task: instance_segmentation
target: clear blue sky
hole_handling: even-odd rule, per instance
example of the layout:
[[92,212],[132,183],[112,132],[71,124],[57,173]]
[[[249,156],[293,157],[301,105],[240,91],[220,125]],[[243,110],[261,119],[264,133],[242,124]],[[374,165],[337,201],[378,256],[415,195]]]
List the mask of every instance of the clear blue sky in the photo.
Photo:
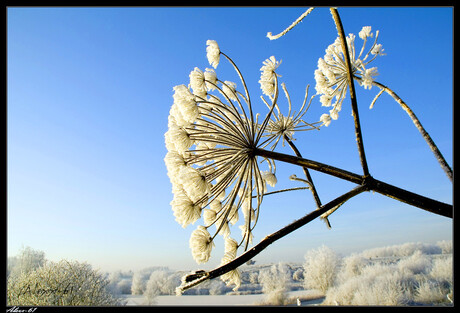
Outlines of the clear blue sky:
[[[317,8],[299,25],[282,38],[271,42],[266,36],[267,32],[278,33],[293,22],[307,8],[155,8],[30,8],[10,7],[7,11],[7,62],[8,166],[7,239],[8,255],[15,255],[23,245],[44,251],[50,260],[71,259],[86,261],[103,270],[136,269],[160,264],[177,269],[213,268],[221,261],[223,249],[220,241],[208,265],[195,265],[188,246],[189,236],[198,224],[183,228],[175,222],[169,203],[172,199],[171,187],[163,160],[166,151],[164,138],[174,85],[188,84],[188,74],[196,66],[204,70],[209,65],[206,58],[206,39],[216,40],[222,51],[233,58],[244,75],[257,112],[266,114],[266,107],[258,100],[261,93],[258,83],[262,61],[273,55],[283,61],[278,71],[290,92],[295,108],[301,103],[306,84],[314,94],[314,72],[318,60],[337,35],[328,8]],[[380,31],[379,41],[387,54],[373,62],[379,71],[378,81],[390,87],[410,105],[451,165],[453,149],[453,8],[362,8],[348,7],[339,9],[346,33],[357,34],[364,25]],[[343,254],[368,248],[416,241],[433,242],[452,239],[452,221],[376,194],[366,193],[352,199],[331,217],[332,230],[328,230],[322,221],[315,221],[270,246],[255,259],[259,262],[302,261],[306,251],[324,244]],[[366,151],[371,174],[376,178],[441,201],[452,203],[452,185],[406,114],[388,95],[383,95],[372,110],[367,109],[378,89],[364,90],[356,84]],[[348,98],[344,103],[340,118],[318,132],[296,133],[296,143],[303,156],[361,174]],[[298,191],[265,198],[255,236],[255,242],[314,209],[312,197],[307,191]],[[311,172],[323,203],[351,189],[354,185],[316,172]],[[292,174],[302,175],[297,167],[277,163],[278,188],[298,186],[287,178]],[[305,119],[316,122],[327,110],[316,99]],[[218,77],[238,82],[229,66],[222,59],[217,70]],[[279,152],[291,153],[288,149],[280,147]]]

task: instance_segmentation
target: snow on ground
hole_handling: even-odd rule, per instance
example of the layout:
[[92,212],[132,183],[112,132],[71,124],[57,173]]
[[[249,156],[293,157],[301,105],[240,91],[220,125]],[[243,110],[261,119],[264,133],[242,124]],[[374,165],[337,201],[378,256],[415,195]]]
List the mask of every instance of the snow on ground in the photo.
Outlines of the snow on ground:
[[[264,299],[265,294],[251,294],[247,295],[186,295],[178,296],[170,295],[158,296],[155,298],[156,302],[153,306],[242,306],[259,305]],[[292,291],[288,293],[289,297],[299,298],[301,305],[313,305],[320,304],[324,298],[317,298],[316,297],[317,293],[316,291],[304,290],[299,290],[297,291]],[[126,297],[128,307],[129,306],[143,306],[148,305],[145,296],[132,296],[130,295]],[[310,300],[302,300],[305,299],[312,299],[310,298],[315,298],[317,299]]]

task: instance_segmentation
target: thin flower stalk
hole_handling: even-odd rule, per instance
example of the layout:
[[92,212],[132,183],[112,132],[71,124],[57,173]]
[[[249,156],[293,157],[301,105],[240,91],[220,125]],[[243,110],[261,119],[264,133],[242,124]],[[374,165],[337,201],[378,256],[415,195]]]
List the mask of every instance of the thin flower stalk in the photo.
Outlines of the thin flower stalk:
[[[286,116],[282,114],[280,109],[277,103],[275,103],[277,114],[271,114],[268,127],[266,129],[267,134],[263,136],[268,137],[261,146],[262,147],[268,146],[272,142],[274,142],[270,149],[274,150],[280,139],[282,139],[283,147],[286,141],[291,148],[298,157],[302,156],[292,141],[294,140],[293,133],[300,131],[319,130],[319,126],[314,126],[322,122],[308,123],[303,120],[303,116],[306,114],[315,95],[311,97],[307,106],[308,92],[309,86],[306,88],[304,100],[298,112],[292,111],[292,105],[290,96],[285,84],[283,82],[281,85],[288,103],[288,112]],[[303,170],[317,206],[319,208],[321,205],[321,201],[314,185],[310,174],[308,168],[304,167]],[[268,107],[271,108],[265,99],[262,96],[261,98]],[[262,67],[262,76],[267,76],[263,72],[264,67]],[[272,65],[276,59],[271,59]]]
[[[307,86],[304,100],[298,112],[292,110],[292,106],[290,97],[284,82],[281,85],[288,102],[288,114],[284,116],[281,112],[278,103],[275,103],[275,108],[278,114],[272,114],[265,132],[267,133],[262,136],[267,138],[261,145],[261,147],[266,147],[270,144],[273,143],[270,149],[273,151],[281,139],[284,147],[287,138],[291,141],[295,140],[293,136],[295,132],[314,130],[319,130],[321,121],[310,123],[306,122],[302,117],[306,114],[315,95],[311,97],[307,105],[306,105],[308,97],[308,86]],[[268,108],[272,108],[262,96],[261,98]]]
[[343,51],[347,72],[346,70],[347,76],[348,86],[350,91],[350,95],[353,117],[354,117],[355,131],[356,140],[359,154],[363,171],[365,177],[369,175],[369,171],[366,158],[365,153],[358,109],[356,96],[353,79],[353,72],[352,65],[348,49],[348,46],[344,31],[343,26],[341,22],[339,14],[335,8],[331,8],[330,10],[334,20],[342,45],[342,53]]
[[[371,108],[373,107],[378,97],[384,92],[390,95],[401,107],[408,115],[411,119],[413,123],[420,133],[428,145],[430,149],[433,153],[436,159],[450,180],[453,182],[453,172],[451,168],[434,142],[431,137],[422,125],[420,121],[416,115],[410,107],[392,90],[386,86],[376,81],[371,84],[380,88],[380,92],[376,96],[373,101],[370,107]],[[355,77],[358,81],[360,78]]]

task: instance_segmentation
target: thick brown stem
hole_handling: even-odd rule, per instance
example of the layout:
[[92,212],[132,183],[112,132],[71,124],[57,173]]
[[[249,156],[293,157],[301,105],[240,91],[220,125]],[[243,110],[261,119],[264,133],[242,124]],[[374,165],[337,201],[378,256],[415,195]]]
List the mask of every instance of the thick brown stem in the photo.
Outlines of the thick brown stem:
[[391,185],[375,179],[370,176],[365,177],[342,169],[325,164],[319,162],[271,151],[261,149],[257,149],[253,152],[257,155],[281,161],[315,170],[355,183],[364,186],[365,184],[368,188],[381,194],[411,205],[433,213],[452,218],[453,216],[453,209],[452,205],[428,198],[400,188]]
[[[198,274],[192,274],[186,277],[184,281],[188,282],[179,287],[180,291],[182,292],[206,280],[218,277],[228,272],[237,268],[250,260],[274,242],[289,234],[312,221],[329,210],[347,201],[353,197],[363,192],[368,190],[367,186],[359,186],[338,197],[301,218],[286,226],[274,233],[267,236],[256,245],[238,257],[226,264],[208,272],[201,272]],[[196,281],[190,279],[196,277]]]
[[262,149],[254,148],[254,154],[260,156],[296,165],[309,168],[326,174],[330,175],[361,185],[363,182],[363,176],[329,165],[319,162],[295,156]]

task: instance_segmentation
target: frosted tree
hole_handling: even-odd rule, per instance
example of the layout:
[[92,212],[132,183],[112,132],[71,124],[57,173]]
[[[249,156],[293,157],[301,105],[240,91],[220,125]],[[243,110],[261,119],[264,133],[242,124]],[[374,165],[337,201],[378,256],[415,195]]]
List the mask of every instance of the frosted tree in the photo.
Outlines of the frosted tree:
[[177,285],[176,276],[169,272],[165,270],[160,269],[152,272],[146,284],[144,295],[147,299],[148,303],[151,304],[155,303],[155,298],[159,295],[165,295],[174,294],[175,288]]
[[[211,67],[202,70],[197,67],[190,73],[188,83],[173,87],[173,101],[168,119],[168,130],[165,134],[165,144],[168,151],[164,159],[172,187],[173,197],[171,205],[176,221],[184,228],[201,220],[201,224],[192,232],[189,243],[192,256],[198,264],[208,262],[215,246],[215,237],[221,235],[226,243],[220,267],[210,271],[198,271],[184,276],[178,293],[209,279],[219,277],[228,284],[237,287],[242,283],[238,267],[251,259],[272,243],[317,218],[322,218],[330,228],[328,217],[350,199],[366,191],[372,191],[430,212],[451,218],[454,210],[451,205],[406,190],[374,178],[369,171],[363,141],[354,81],[367,90],[374,86],[381,89],[370,106],[374,106],[379,96],[384,92],[388,93],[409,115],[448,177],[452,180],[452,170],[412,110],[388,87],[376,81],[377,68],[369,65],[377,58],[384,55],[384,50],[378,40],[378,31],[374,34],[370,26],[364,26],[358,34],[362,44],[361,48],[355,48],[355,35],[346,36],[337,9],[330,8],[338,35],[337,39],[326,49],[326,54],[318,60],[318,69],[314,72],[316,94],[311,96],[307,85],[303,104],[299,107],[293,107],[286,84],[279,81],[281,61],[272,56],[261,63],[259,84],[262,92],[260,99],[268,108],[264,113],[253,112],[253,99],[249,93],[244,77],[236,64],[221,48],[215,40],[207,40],[206,45],[206,55]],[[328,127],[337,119],[344,103],[351,103],[358,152],[362,169],[360,174],[303,157],[294,143],[296,133]],[[277,193],[307,189],[314,201],[314,208],[310,213],[269,235],[253,246],[253,231],[259,219],[263,198]],[[311,170],[356,184],[355,188],[324,204],[310,174]],[[302,168],[305,177],[290,176],[292,180],[302,183],[302,187],[280,190],[269,190],[277,185],[276,162],[283,162]],[[240,81],[236,82],[219,77],[216,70],[222,59],[228,62],[234,69]],[[310,106],[318,99],[322,106],[330,108],[329,112],[313,119],[307,115]],[[314,9],[310,8],[284,31],[277,35],[267,34],[269,40],[278,39],[285,35]],[[294,154],[286,154],[275,151],[279,144],[288,145]],[[282,105],[284,97],[288,105]]]
[[340,260],[337,254],[331,249],[325,246],[322,246],[317,249],[311,250],[305,255],[304,272],[304,284],[307,289],[316,289],[324,293],[333,285],[337,276]]
[[18,275],[22,273],[27,273],[40,267],[44,265],[46,261],[45,254],[44,252],[39,250],[35,250],[30,247],[23,247],[18,256],[9,257],[7,267],[8,272],[8,276],[11,275]]
[[286,265],[282,263],[277,264],[273,264],[270,268],[262,270],[259,274],[259,281],[262,285],[262,290],[265,295],[265,300],[264,298],[263,304],[268,305],[284,305],[288,303],[287,288],[287,284],[290,279],[290,273]]
[[140,271],[138,271],[134,273],[132,280],[131,289],[131,293],[134,295],[141,295],[144,293],[146,286],[145,287],[146,284],[144,276],[146,276]]
[[23,272],[17,276],[10,276],[8,280],[7,293],[7,305],[12,306],[109,306],[122,305],[123,303],[119,298],[112,295],[107,287],[109,282],[105,275],[94,269],[88,264],[75,261],[62,260],[56,263],[54,262],[47,262],[42,266],[34,270],[27,272]]

